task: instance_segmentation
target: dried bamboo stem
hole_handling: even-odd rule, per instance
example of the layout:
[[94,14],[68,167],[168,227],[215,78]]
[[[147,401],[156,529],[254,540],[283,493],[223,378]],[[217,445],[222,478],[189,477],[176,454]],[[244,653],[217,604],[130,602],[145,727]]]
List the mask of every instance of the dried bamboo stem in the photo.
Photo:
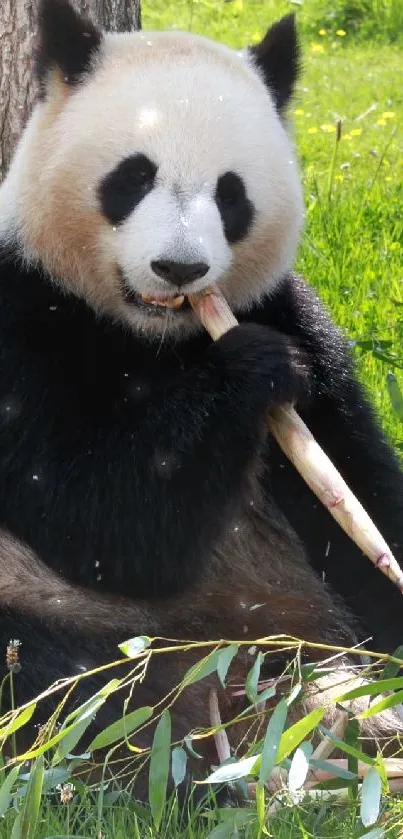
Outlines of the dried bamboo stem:
[[210,692],[209,697],[210,721],[213,728],[217,729],[214,733],[214,739],[220,764],[229,759],[231,755],[231,751],[227,733],[225,729],[221,727],[222,723],[219,706],[217,691],[213,688]]
[[[282,449],[311,489],[344,530],[376,567],[386,575],[403,593],[403,572],[382,536],[358,500],[351,491],[328,457],[315,440],[305,424],[292,407],[283,407],[272,411],[268,419],[268,427]],[[212,288],[200,295],[189,296],[189,300],[196,314],[213,339],[216,340],[238,323],[221,292],[216,288]]]
[[[302,790],[306,792],[313,793],[318,784],[334,779],[338,769],[348,770],[348,759],[334,759],[328,761],[329,766],[329,770],[317,769],[308,771],[307,778],[302,786]],[[389,786],[392,791],[403,789],[403,760],[399,759],[387,759],[384,760]],[[274,793],[287,788],[288,773],[279,767],[275,767],[268,780],[265,786],[269,792]],[[369,764],[359,761],[357,775],[358,780],[362,782],[371,767]],[[256,783],[252,782],[248,784],[248,791],[250,798],[254,799]],[[330,795],[338,794],[337,791],[329,791]],[[333,765],[335,769],[335,774],[330,770]]]
[[337,738],[343,740],[348,721],[348,713],[345,711],[339,711],[333,724],[330,730],[330,735],[325,736],[321,742],[318,745],[312,754],[312,759],[326,761],[335,749],[336,748],[335,743],[333,738]]

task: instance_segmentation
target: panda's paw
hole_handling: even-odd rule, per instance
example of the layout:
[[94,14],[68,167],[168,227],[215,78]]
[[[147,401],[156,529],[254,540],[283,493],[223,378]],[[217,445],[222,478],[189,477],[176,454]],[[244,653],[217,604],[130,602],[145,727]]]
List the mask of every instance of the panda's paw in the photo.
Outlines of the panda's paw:
[[217,360],[225,373],[233,382],[238,381],[240,386],[261,399],[269,406],[274,406],[306,399],[310,390],[311,368],[308,355],[292,338],[271,328],[251,323],[237,325],[218,340],[214,346]]

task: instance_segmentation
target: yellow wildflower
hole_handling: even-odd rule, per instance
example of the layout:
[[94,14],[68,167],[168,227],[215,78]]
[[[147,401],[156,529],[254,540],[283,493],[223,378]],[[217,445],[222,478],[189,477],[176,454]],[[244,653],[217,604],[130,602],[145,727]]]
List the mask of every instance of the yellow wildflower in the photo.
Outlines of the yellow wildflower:
[[336,126],[333,124],[322,124],[321,126],[321,130],[327,133],[335,132],[336,130]]
[[294,115],[299,116],[303,116],[305,112],[304,111],[303,109],[299,108],[294,110]]
[[323,28],[322,27],[319,31],[319,35],[322,36],[326,36],[327,34],[327,30]]
[[357,129],[352,129],[350,133],[351,133],[351,136],[360,136],[362,133],[362,129],[360,128],[355,128]]
[[344,180],[344,176],[340,174],[336,174],[335,176],[335,180],[339,181],[343,181]]
[[320,53],[321,54],[325,52],[325,48],[323,44],[313,43],[311,45],[311,51],[316,53]]
[[376,124],[379,126],[385,126],[387,124],[385,119],[381,118],[377,120]]
[[318,132],[318,128],[314,126],[311,127],[307,129],[309,134],[314,134]]
[[382,113],[381,117],[386,120],[391,119],[393,119],[395,116],[395,112],[389,111],[387,111]]
[[346,31],[342,29],[338,29],[336,32],[336,35],[340,37],[343,37],[347,35]]
[[352,139],[352,135],[349,133],[345,133],[344,135],[343,133],[341,139],[344,140],[351,141]]

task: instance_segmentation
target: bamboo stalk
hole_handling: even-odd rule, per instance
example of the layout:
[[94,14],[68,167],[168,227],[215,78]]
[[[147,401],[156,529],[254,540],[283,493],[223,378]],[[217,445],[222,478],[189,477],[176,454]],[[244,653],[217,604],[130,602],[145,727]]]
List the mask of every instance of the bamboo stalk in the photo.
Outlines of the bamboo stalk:
[[[333,759],[328,761],[329,766],[329,770],[319,769],[313,769],[309,771],[306,779],[302,787],[305,792],[313,793],[318,784],[332,780],[337,777],[337,769],[348,770],[348,759]],[[403,760],[390,758],[384,759],[385,768],[389,786],[391,791],[401,791],[403,788]],[[274,793],[287,788],[287,784],[288,772],[276,766],[265,785],[269,792]],[[362,782],[372,765],[359,761],[357,775],[358,780]],[[256,783],[252,782],[247,785],[250,798],[255,799],[255,793]],[[328,792],[332,796],[339,793],[336,789]],[[335,769],[335,774],[330,770],[333,765]]]
[[[403,593],[403,572],[382,536],[358,500],[351,491],[328,457],[318,444],[303,421],[292,407],[282,407],[271,412],[268,418],[268,426],[279,445],[314,493],[343,529],[377,568],[389,578]],[[205,328],[215,341],[239,323],[218,288],[212,288],[199,295],[189,296],[189,302]]]
[[209,696],[209,705],[211,726],[215,729],[214,738],[220,765],[231,757],[231,751],[228,736],[225,728],[221,728],[222,724],[217,693],[216,689],[211,689]]
[[335,720],[330,730],[330,735],[325,736],[321,742],[318,745],[312,754],[312,759],[324,761],[328,759],[336,747],[333,737],[342,740],[343,740],[349,717],[348,712],[343,710],[338,712]]

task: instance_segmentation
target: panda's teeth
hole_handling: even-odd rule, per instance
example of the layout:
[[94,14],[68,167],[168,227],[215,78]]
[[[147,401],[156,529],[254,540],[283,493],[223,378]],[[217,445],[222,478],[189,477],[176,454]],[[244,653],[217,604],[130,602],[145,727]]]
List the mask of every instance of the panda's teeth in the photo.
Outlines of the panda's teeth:
[[180,308],[183,304],[185,299],[184,295],[179,295],[175,297],[156,298],[152,296],[142,295],[142,299],[145,303],[150,304],[154,306],[158,306],[175,309]]

